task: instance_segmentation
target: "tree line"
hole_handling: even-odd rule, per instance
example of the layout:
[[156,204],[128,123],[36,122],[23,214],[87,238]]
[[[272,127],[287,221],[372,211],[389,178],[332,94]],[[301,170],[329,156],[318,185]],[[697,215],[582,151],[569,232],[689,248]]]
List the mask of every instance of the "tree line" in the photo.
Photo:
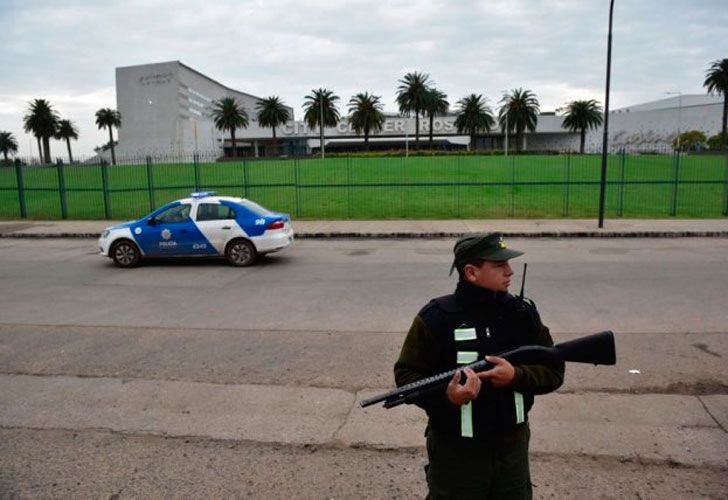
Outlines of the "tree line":
[[[455,125],[459,133],[470,136],[470,147],[474,149],[476,136],[491,131],[497,123],[502,133],[515,135],[516,151],[520,151],[523,135],[527,131],[535,131],[540,110],[538,98],[528,89],[519,88],[506,92],[501,98],[497,118],[482,94],[473,93],[456,101]],[[401,116],[415,117],[415,150],[420,146],[420,118],[429,119],[429,148],[433,145],[433,118],[450,113],[449,97],[435,85],[428,74],[414,71],[406,74],[398,83],[396,100]],[[51,163],[50,139],[66,140],[69,162],[73,162],[70,140],[78,140],[78,130],[72,121],[61,118],[46,99],[35,99],[29,103],[28,112],[23,118],[24,130],[36,138],[39,156],[44,163]],[[356,133],[364,135],[364,149],[369,150],[369,136],[382,130],[385,120],[381,97],[363,91],[351,97],[347,107],[349,121]],[[338,107],[339,96],[329,89],[319,87],[304,97],[304,121],[313,129],[319,127],[322,150],[324,147],[323,128],[336,126],[342,120]],[[580,135],[580,153],[584,152],[585,135],[588,130],[599,127],[603,121],[603,112],[598,100],[573,100],[566,106],[562,127]],[[707,71],[703,85],[709,94],[723,95],[721,132],[709,141],[711,148],[728,148],[728,58],[713,61]],[[216,127],[220,130],[230,132],[233,157],[236,153],[235,129],[249,126],[249,114],[241,104],[231,96],[213,102],[211,116]],[[278,96],[270,96],[257,102],[255,106],[256,117],[262,127],[272,129],[273,150],[278,151],[276,129],[291,119],[285,104]],[[108,128],[112,164],[116,164],[113,135],[113,128],[121,128],[121,116],[118,110],[103,107],[95,113],[95,121],[99,129]],[[11,132],[0,131],[0,149],[5,161],[18,151],[17,141]],[[681,142],[677,137],[678,148],[682,149]]]

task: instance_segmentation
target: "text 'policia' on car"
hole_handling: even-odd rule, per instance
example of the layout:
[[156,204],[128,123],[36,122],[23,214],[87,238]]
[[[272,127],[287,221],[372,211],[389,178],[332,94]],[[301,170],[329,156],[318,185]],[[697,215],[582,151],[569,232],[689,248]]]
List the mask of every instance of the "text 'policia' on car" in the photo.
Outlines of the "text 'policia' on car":
[[134,267],[144,257],[224,256],[234,266],[250,266],[259,255],[279,251],[291,245],[295,237],[289,215],[270,211],[254,202],[243,198],[218,196],[213,192],[191,193],[190,198],[174,201],[137,220],[111,226],[104,230],[99,240],[100,254],[113,259],[116,265],[122,267]]

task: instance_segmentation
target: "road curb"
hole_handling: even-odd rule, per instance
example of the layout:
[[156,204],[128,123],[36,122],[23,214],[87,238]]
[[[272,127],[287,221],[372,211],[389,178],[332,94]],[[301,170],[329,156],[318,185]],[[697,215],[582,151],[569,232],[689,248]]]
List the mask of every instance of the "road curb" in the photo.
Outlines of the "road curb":
[[[512,238],[653,238],[728,238],[728,231],[632,231],[628,232],[610,231],[546,231],[534,232],[512,231],[501,231],[504,236]],[[388,232],[384,233],[370,232],[314,232],[310,233],[296,233],[296,239],[447,239],[460,237],[467,232],[423,232],[419,233],[401,232]],[[101,233],[10,233],[0,233],[0,238],[11,239],[98,239]]]

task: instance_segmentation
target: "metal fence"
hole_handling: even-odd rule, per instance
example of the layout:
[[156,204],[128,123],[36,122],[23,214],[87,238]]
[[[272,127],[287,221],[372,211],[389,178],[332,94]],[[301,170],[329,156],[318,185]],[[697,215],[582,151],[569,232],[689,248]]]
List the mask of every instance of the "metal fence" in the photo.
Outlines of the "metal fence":
[[[215,191],[220,194],[250,198],[271,209],[290,213],[294,218],[347,219],[418,218],[597,217],[601,156],[569,154],[411,156],[312,158],[219,161],[196,154],[189,157],[145,157],[127,160],[122,164],[58,164],[46,166],[12,165],[0,168],[0,218],[65,219],[135,219],[167,202],[188,196],[191,191]],[[606,209],[607,217],[722,217],[728,215],[728,154],[628,154],[624,152],[609,155]]]

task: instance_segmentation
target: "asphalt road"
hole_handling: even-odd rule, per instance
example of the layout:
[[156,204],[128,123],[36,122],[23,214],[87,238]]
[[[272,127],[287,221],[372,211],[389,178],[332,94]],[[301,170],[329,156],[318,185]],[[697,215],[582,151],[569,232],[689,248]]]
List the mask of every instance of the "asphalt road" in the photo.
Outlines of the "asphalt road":
[[[443,240],[351,240],[299,241],[290,251],[269,257],[253,268],[236,269],[219,260],[155,261],[131,270],[120,270],[99,255],[90,240],[0,240],[0,388],[20,391],[0,411],[0,496],[66,497],[227,496],[326,498],[422,497],[424,453],[420,447],[394,446],[384,450],[343,440],[319,445],[299,439],[258,439],[231,431],[225,421],[193,432],[174,432],[177,417],[196,409],[182,403],[157,431],[140,424],[134,410],[153,406],[154,402],[118,399],[119,427],[99,425],[90,413],[86,421],[51,397],[30,400],[24,394],[62,387],[69,405],[116,385],[134,395],[134,383],[158,383],[166,392],[212,391],[217,386],[274,391],[340,391],[341,395],[390,386],[392,365],[412,317],[429,298],[450,292],[456,280],[448,275],[452,242]],[[720,497],[728,488],[728,471],[720,458],[726,417],[728,330],[725,297],[728,269],[728,239],[529,239],[508,241],[510,246],[524,250],[529,264],[526,291],[537,303],[557,342],[605,329],[616,331],[620,364],[613,368],[574,367],[552,408],[575,396],[606,395],[612,398],[649,398],[653,401],[691,401],[707,410],[695,426],[706,443],[720,443],[704,450],[714,458],[663,459],[664,453],[588,453],[538,444],[533,464],[537,495],[564,497]],[[693,428],[677,420],[675,429]],[[520,260],[514,282],[520,284]]]

